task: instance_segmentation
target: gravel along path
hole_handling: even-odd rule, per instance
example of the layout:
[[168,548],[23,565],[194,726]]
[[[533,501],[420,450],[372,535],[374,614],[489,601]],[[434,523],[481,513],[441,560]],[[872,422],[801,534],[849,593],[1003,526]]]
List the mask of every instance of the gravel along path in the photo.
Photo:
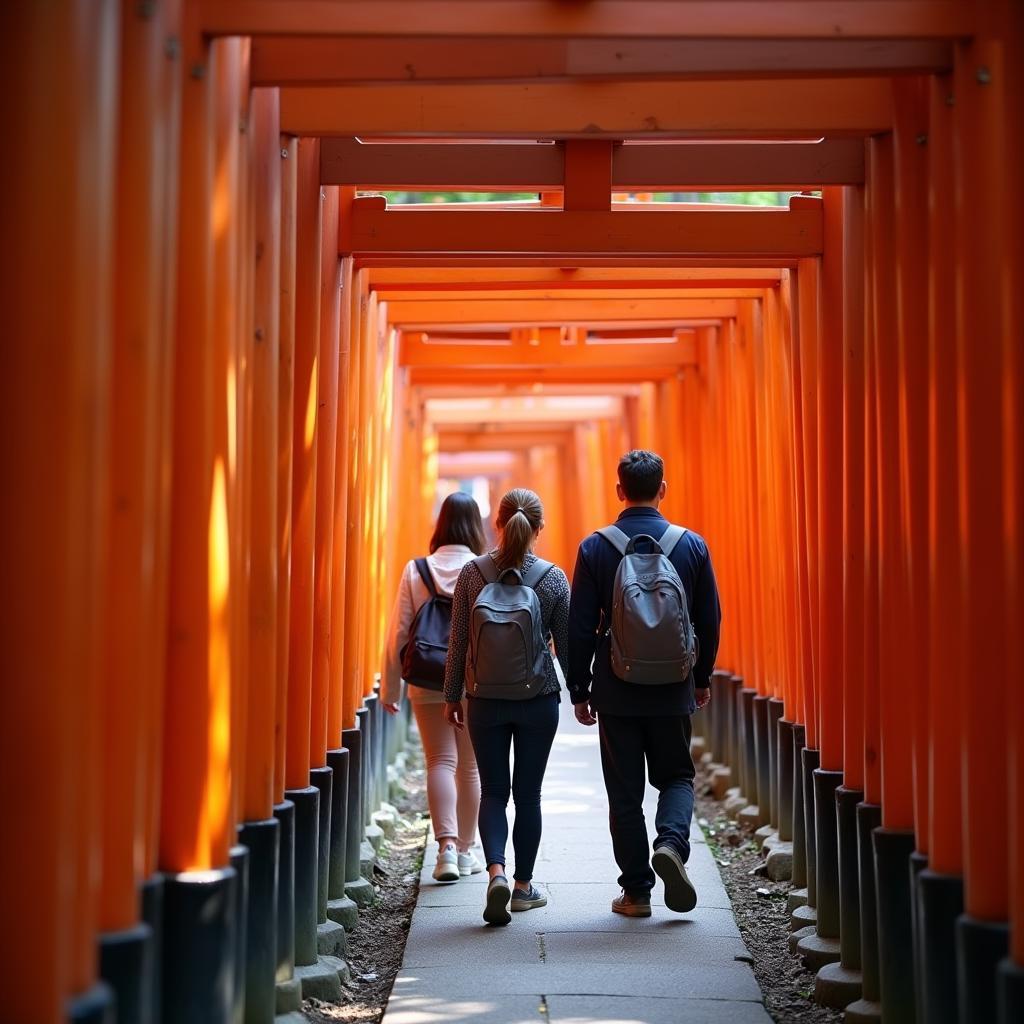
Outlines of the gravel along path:
[[788,949],[789,919],[786,908],[786,898],[792,887],[789,882],[773,882],[757,870],[765,863],[751,830],[746,830],[727,818],[721,804],[711,796],[709,775],[699,766],[695,787],[697,797],[695,812],[717,863],[744,942],[751,956],[754,973],[763,994],[767,1010],[778,1024],[840,1024],[842,1012],[820,1006],[813,1001],[814,977]]
[[401,816],[395,838],[383,843],[374,880],[378,896],[373,905],[360,911],[358,925],[348,936],[349,949],[347,959],[351,973],[351,982],[343,988],[345,1002],[336,1005],[309,999],[303,1005],[304,1016],[313,1024],[325,1022],[355,1022],[375,1024],[381,1020],[396,975],[401,966],[412,913],[416,904],[429,820],[425,812],[425,774],[421,765],[422,756],[417,747],[409,745],[410,762],[415,766],[405,776],[402,799],[396,804]]

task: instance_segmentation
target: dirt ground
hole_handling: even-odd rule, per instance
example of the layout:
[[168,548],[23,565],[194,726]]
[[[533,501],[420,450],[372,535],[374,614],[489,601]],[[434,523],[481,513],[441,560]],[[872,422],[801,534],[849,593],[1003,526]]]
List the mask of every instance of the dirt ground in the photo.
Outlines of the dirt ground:
[[418,751],[409,749],[410,764],[414,765],[406,775],[403,799],[396,805],[402,817],[395,838],[382,844],[378,868],[373,879],[378,896],[372,906],[360,911],[358,926],[349,936],[348,962],[352,981],[343,987],[345,1001],[338,1005],[312,1000],[305,1001],[303,1011],[308,1021],[318,1024],[329,1022],[355,1022],[374,1024],[381,1020],[396,975],[401,965],[409,926],[418,895],[419,879],[429,821],[425,813],[425,776]]
[[813,1001],[814,975],[802,967],[800,960],[788,949],[789,919],[785,898],[793,887],[787,882],[773,882],[756,871],[764,862],[750,831],[745,831],[727,818],[720,803],[712,798],[707,774],[700,767],[695,782],[698,819],[718,864],[722,879],[731,901],[741,934],[753,960],[753,968],[768,1010],[777,1024],[839,1024],[843,1013],[820,1006]]

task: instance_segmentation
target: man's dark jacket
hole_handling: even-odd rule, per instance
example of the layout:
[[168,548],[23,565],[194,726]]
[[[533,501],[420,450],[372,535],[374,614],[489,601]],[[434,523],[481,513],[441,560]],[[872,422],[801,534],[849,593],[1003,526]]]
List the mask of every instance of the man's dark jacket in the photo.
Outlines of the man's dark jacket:
[[[614,579],[621,557],[609,541],[595,532],[580,544],[572,582],[569,621],[569,693],[574,704],[589,700],[595,710],[611,715],[638,716],[685,715],[696,711],[694,687],[708,687],[717,654],[721,616],[718,593],[707,545],[701,536],[687,530],[669,557],[681,579],[687,597],[691,619],[698,638],[699,658],[691,676],[683,683],[648,685],[627,683],[614,675],[611,666],[611,646],[607,628],[611,618]],[[629,538],[644,533],[658,540],[670,524],[654,507],[632,506],[624,509],[615,523]]]

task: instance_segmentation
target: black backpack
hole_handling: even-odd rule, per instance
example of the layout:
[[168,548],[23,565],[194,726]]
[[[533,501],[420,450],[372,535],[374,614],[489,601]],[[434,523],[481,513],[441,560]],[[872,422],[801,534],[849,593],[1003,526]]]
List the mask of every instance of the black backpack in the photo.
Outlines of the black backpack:
[[409,639],[400,652],[403,678],[409,683],[427,689],[438,691],[443,690],[452,616],[452,598],[438,592],[425,558],[417,558],[414,563],[419,574],[429,593],[429,597],[418,609],[411,625]]

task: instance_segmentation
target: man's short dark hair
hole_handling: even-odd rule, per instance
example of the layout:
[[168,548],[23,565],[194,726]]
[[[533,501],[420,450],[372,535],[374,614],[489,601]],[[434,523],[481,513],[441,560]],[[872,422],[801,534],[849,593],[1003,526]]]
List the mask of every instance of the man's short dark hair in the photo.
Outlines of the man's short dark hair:
[[623,455],[619,461],[617,470],[619,482],[629,502],[650,501],[656,498],[664,477],[664,464],[662,458],[656,453],[646,450],[632,450]]

